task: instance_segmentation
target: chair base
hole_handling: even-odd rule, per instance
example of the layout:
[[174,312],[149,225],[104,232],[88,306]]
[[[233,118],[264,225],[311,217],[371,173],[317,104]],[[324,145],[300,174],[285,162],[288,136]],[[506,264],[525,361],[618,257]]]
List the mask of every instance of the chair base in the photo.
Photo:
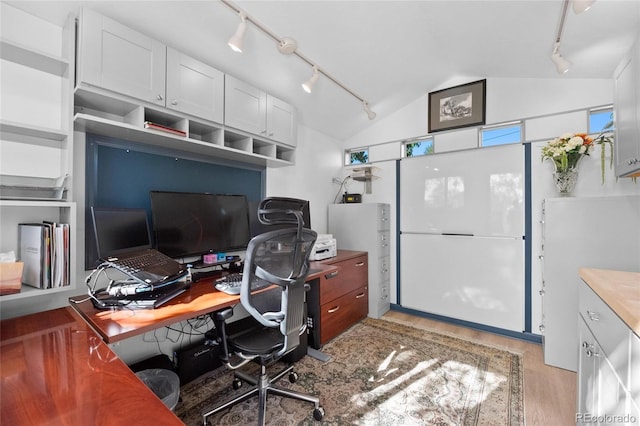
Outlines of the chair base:
[[324,416],[324,411],[320,405],[319,398],[286,389],[278,386],[274,384],[287,374],[293,374],[293,366],[289,366],[272,378],[267,377],[266,367],[262,364],[260,376],[257,378],[238,371],[235,374],[236,380],[240,379],[252,385],[247,391],[207,410],[202,413],[203,425],[208,426],[207,417],[240,403],[257,395],[259,399],[258,414],[258,424],[261,426],[265,425],[267,395],[272,394],[304,401],[309,402],[314,404],[314,418],[319,421]]

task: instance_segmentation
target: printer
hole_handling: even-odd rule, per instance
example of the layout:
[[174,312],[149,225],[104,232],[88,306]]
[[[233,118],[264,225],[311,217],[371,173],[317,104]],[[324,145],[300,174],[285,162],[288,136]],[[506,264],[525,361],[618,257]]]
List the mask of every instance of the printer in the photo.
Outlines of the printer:
[[310,259],[315,261],[322,260],[337,256],[337,243],[335,239],[332,234],[318,234],[316,241],[314,245],[311,250]]

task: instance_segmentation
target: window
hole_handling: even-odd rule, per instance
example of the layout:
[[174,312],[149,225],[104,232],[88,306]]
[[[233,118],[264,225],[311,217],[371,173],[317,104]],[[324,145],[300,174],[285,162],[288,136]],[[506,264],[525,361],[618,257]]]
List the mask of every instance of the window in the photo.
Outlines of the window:
[[480,131],[480,146],[486,147],[487,146],[492,146],[516,143],[522,142],[522,123],[520,121],[503,124],[483,127]]
[[433,137],[429,137],[423,139],[407,141],[402,143],[402,157],[414,157],[426,155],[434,153]]
[[609,108],[589,110],[589,134],[597,134],[606,131],[608,132],[613,131],[614,127],[613,116],[613,112],[612,108],[608,107]]
[[356,149],[350,150],[345,151],[345,165],[351,165],[364,164],[369,162],[369,157],[368,148],[360,148]]

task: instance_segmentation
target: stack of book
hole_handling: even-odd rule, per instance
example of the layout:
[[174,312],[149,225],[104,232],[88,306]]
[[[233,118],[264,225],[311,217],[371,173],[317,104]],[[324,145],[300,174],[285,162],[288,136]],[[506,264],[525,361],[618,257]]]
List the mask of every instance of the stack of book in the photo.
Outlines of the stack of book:
[[48,289],[70,285],[70,230],[68,224],[64,224],[45,221],[41,223],[24,223],[18,225],[19,251],[20,260],[24,263],[22,279],[23,284],[42,289]]

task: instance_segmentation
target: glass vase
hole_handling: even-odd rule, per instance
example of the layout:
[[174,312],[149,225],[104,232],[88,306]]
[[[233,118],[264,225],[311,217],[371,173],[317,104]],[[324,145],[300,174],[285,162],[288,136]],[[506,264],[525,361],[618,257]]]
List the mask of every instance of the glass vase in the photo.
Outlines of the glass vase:
[[553,176],[554,181],[557,191],[560,196],[570,196],[576,185],[578,178],[578,168],[582,158],[583,157],[579,157],[569,168],[562,170],[558,169],[557,163],[554,163],[555,169]]
[[553,177],[556,188],[560,196],[570,196],[577,182],[578,176],[578,169],[569,169],[564,171],[557,171],[553,173]]

